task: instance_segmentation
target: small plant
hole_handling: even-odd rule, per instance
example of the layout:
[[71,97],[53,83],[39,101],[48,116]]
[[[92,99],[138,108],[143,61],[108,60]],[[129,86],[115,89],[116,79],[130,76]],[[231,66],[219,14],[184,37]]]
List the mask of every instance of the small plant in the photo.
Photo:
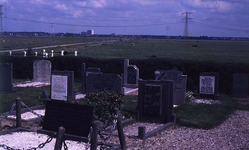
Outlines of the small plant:
[[110,119],[112,115],[116,113],[115,112],[114,108],[118,108],[120,110],[122,102],[123,104],[124,102],[123,95],[114,93],[106,92],[108,91],[102,91],[104,92],[94,93],[90,93],[86,94],[85,98],[83,99],[82,104],[83,104],[95,107],[94,108],[93,116],[95,120],[105,121]]
[[194,93],[190,91],[186,92],[185,98],[186,102],[191,102],[195,100],[195,97],[193,95]]

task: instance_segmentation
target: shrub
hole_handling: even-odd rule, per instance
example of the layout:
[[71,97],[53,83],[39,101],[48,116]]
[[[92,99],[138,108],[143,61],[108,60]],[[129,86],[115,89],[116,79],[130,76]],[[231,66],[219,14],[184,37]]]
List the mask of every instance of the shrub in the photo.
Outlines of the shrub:
[[122,102],[123,104],[124,102],[123,95],[114,93],[106,92],[108,91],[102,91],[104,92],[94,93],[90,93],[86,94],[85,98],[83,99],[82,103],[86,105],[93,106],[94,108],[93,116],[95,120],[105,121],[110,119],[112,115],[116,113],[115,112],[114,108],[118,108],[120,110]]

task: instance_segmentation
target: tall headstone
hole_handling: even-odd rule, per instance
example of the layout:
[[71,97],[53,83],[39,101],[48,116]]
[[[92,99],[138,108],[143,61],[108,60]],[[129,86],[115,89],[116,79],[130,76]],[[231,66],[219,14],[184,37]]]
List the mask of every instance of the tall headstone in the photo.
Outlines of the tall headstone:
[[139,70],[136,65],[130,65],[129,63],[129,59],[125,59],[124,62],[124,80],[123,78],[124,83],[124,87],[133,88],[137,88],[138,86],[139,74]]
[[0,63],[0,90],[7,91],[5,92],[9,92],[13,91],[13,84],[12,86],[13,78],[13,74],[12,72],[13,68],[13,64],[11,63]]
[[163,70],[155,71],[155,76],[156,80],[161,80],[159,81],[168,80],[172,80],[174,83],[173,103],[175,105],[179,105],[184,103],[185,101],[186,89],[187,79],[187,75],[183,75],[183,73],[176,68],[175,68],[171,70]]
[[139,83],[139,87],[138,104],[137,109],[139,113],[139,120],[144,121],[156,122],[161,123],[175,122],[175,116],[173,113],[173,81],[167,80],[169,81],[148,80],[140,80]]
[[51,73],[51,62],[47,60],[35,60],[33,63],[33,81],[38,82],[50,83]]
[[199,91],[200,97],[206,98],[219,99],[218,89],[219,85],[218,87],[219,77],[219,73],[213,72],[202,72],[204,73],[200,73],[199,80]]
[[238,98],[247,98],[248,96],[248,74],[244,73],[235,73],[233,76],[233,97]]
[[75,95],[73,90],[74,88],[74,72],[72,71],[53,71],[51,77],[51,99],[54,100],[60,100],[64,101],[73,100],[75,99]]

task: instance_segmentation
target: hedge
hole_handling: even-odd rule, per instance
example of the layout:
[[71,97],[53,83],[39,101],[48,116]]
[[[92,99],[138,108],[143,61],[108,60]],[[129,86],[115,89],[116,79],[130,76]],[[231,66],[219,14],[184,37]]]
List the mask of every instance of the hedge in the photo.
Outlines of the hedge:
[[[246,64],[236,63],[211,63],[203,62],[192,60],[192,61],[173,59],[167,59],[151,58],[149,59],[130,60],[130,64],[136,65],[139,69],[139,74],[140,78],[146,80],[155,78],[154,73],[155,70],[168,70],[172,69],[176,67],[186,75],[188,75],[187,90],[196,91],[198,90],[199,78],[199,74],[202,72],[219,72],[219,92],[221,93],[232,94],[232,83],[233,73],[249,73],[249,68]],[[61,57],[54,57],[50,58],[36,57],[4,56],[0,56],[1,63],[13,63],[13,77],[16,79],[33,79],[33,60],[45,59],[52,62],[52,70],[67,70],[74,71],[75,79],[80,80],[81,78],[81,64],[85,63],[87,67],[95,67],[100,68],[103,73],[123,74],[124,59],[103,59],[103,60],[84,57],[67,56]]]

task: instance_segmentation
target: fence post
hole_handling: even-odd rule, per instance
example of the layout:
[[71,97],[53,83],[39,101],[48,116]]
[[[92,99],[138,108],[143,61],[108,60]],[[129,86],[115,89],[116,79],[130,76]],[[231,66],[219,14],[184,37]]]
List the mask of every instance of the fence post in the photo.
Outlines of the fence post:
[[127,148],[125,138],[123,131],[123,130],[120,118],[119,110],[116,108],[115,109],[117,115],[118,113],[117,124],[117,128],[120,142],[121,148],[122,150],[126,150]]
[[18,96],[16,99],[16,128],[19,127],[21,127],[21,100]]
[[93,129],[91,139],[91,148],[89,149],[94,150],[98,149],[97,148],[98,137],[97,139],[98,135],[98,130],[100,126],[100,121],[93,121],[92,125],[93,127]]
[[64,139],[65,129],[64,127],[59,127],[58,130],[56,141],[54,150],[61,150],[62,148],[62,143]]

